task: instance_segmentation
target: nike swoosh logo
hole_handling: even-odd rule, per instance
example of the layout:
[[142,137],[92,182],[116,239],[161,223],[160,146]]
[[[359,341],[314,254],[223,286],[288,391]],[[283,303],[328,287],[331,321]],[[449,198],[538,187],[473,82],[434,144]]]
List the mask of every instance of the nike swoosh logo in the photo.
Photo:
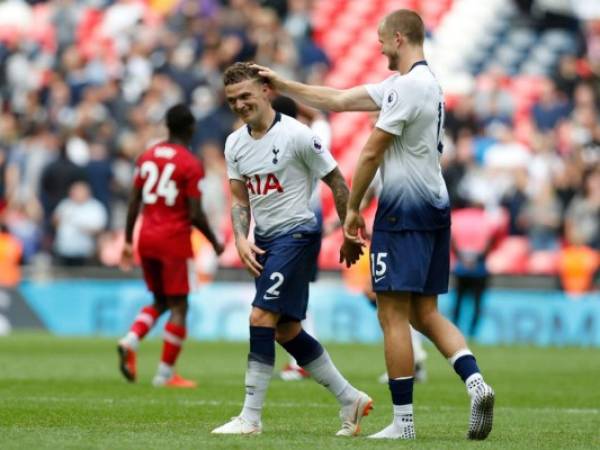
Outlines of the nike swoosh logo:
[[376,277],[374,278],[374,282],[376,283],[380,281],[384,278],[385,278],[385,274],[384,276],[378,278]]
[[279,299],[279,297],[277,296],[273,296],[273,297],[265,295],[263,297],[264,300],[270,300]]

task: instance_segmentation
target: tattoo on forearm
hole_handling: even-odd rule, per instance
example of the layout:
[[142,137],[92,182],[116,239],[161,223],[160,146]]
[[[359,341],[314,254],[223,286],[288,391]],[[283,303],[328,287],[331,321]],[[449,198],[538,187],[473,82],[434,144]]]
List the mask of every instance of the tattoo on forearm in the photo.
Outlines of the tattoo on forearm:
[[233,205],[231,214],[234,232],[236,238],[239,236],[246,237],[248,236],[250,225],[250,207],[241,205]]
[[343,224],[345,220],[347,211],[347,207],[349,196],[349,190],[344,179],[340,173],[336,171],[329,178],[328,176],[329,180],[326,180],[331,188],[334,199],[336,209],[341,222]]

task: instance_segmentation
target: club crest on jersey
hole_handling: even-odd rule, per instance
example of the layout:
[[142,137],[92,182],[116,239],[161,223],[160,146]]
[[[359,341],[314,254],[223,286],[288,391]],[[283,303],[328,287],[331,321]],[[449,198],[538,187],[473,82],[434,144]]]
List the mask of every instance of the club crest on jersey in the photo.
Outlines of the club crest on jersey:
[[392,90],[391,89],[386,95],[385,101],[383,107],[383,108],[388,109],[392,107],[397,103],[398,99],[398,95],[396,91]]
[[312,145],[315,152],[315,153],[320,154],[324,151],[322,143],[319,137],[315,136],[314,136],[312,140]]
[[273,164],[277,164],[278,162],[278,155],[280,151],[279,149],[274,146],[272,150],[273,156],[274,154],[273,161],[272,159]]

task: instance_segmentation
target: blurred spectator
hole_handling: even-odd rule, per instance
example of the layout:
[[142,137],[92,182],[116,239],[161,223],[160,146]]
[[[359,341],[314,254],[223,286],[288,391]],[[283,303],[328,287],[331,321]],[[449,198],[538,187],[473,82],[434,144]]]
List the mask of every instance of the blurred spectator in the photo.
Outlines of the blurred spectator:
[[41,174],[40,187],[40,197],[45,219],[45,232],[52,236],[52,228],[51,219],[55,209],[59,202],[66,197],[72,184],[78,181],[82,181],[87,180],[85,172],[82,168],[73,163],[67,156],[67,150],[66,143],[62,143],[57,159],[46,166]]
[[30,263],[42,246],[42,233],[38,224],[40,220],[40,212],[35,204],[17,201],[12,201],[9,207],[4,210],[3,217],[4,225],[13,238],[20,240],[21,252],[21,260],[25,263]]
[[54,244],[54,251],[60,263],[69,266],[77,266],[91,262],[96,253],[96,237],[105,228],[107,221],[107,214],[101,203],[92,197],[89,186],[85,182],[77,181],[70,188],[68,197],[60,202],[54,212],[54,221],[56,228],[56,238]]
[[475,112],[472,96],[465,96],[460,98],[455,107],[446,113],[444,124],[446,130],[450,135],[455,142],[463,132],[468,131],[472,135],[479,133],[479,120]]
[[111,185],[113,177],[112,171],[112,167],[106,147],[103,144],[98,143],[90,145],[90,159],[85,168],[87,179],[90,185],[93,196],[103,205],[106,211],[110,214],[110,207],[112,196],[111,189]]
[[568,116],[570,112],[570,106],[568,102],[561,92],[557,90],[554,82],[549,79],[545,79],[542,84],[541,94],[539,100],[533,105],[532,114],[535,124],[540,131],[545,132],[556,127],[557,124]]
[[526,201],[525,205],[518,219],[520,227],[524,228],[527,232],[531,251],[557,250],[559,245],[561,218],[561,208],[560,203],[557,199],[553,187],[550,182],[546,182],[536,189],[529,197]]
[[559,267],[559,273],[562,287],[567,293],[576,295],[588,292],[593,289],[593,284],[594,278],[600,267],[600,252],[583,245],[568,245],[560,252]]
[[[202,204],[211,229],[217,230],[217,236],[220,241],[224,240],[223,232],[225,221],[229,220],[228,207],[229,203],[225,160],[220,146],[214,142],[208,142],[202,147],[201,156],[205,173],[201,182]],[[198,275],[199,281],[205,282],[213,279],[218,267],[218,257],[215,253],[212,246],[200,232],[194,232],[193,241],[195,258],[195,265]]]
[[522,236],[527,234],[527,230],[524,223],[521,221],[522,213],[527,203],[528,198],[527,193],[528,179],[526,170],[521,169],[515,172],[515,181],[508,192],[503,197],[501,203],[507,210],[509,214],[509,228],[508,233],[512,236]]
[[[180,100],[190,104],[199,124],[191,149],[217,161],[226,137],[236,124],[223,96],[222,70],[235,60],[257,60],[288,76],[315,84],[326,84],[349,54],[363,68],[359,75],[367,77],[380,69],[367,54],[360,53],[358,44],[337,55],[319,23],[310,24],[318,8],[313,0],[231,0],[99,1],[54,0],[19,4],[34,20],[17,35],[0,28],[0,209],[4,206],[5,224],[23,246],[23,261],[29,262],[36,252],[52,249],[51,219],[53,211],[75,181],[88,180],[94,196],[103,204],[110,218],[110,230],[117,236],[124,227],[126,202],[132,179],[133,163],[143,149],[163,136],[165,131],[159,124],[166,109]],[[453,207],[461,209],[475,192],[485,199],[487,209],[497,214],[499,205],[510,213],[510,234],[527,236],[533,249],[575,240],[597,246],[598,219],[589,187],[583,188],[583,174],[600,164],[600,17],[597,2],[583,0],[534,2],[518,0],[527,17],[512,16],[533,38],[517,67],[506,68],[485,59],[471,68],[470,81],[453,93],[449,80],[441,79],[447,93],[446,132],[442,165]],[[513,21],[499,18],[489,35],[494,47],[480,41],[483,56],[514,44]],[[217,209],[225,207],[224,190],[217,191],[219,170],[207,170],[207,192],[213,192]],[[332,149],[344,168],[351,159],[340,144],[333,125]],[[578,48],[578,28],[585,32],[586,50]],[[528,62],[545,70],[546,75],[525,70]],[[361,122],[357,120],[356,141],[360,141]],[[344,1],[335,10],[343,16]],[[377,48],[364,47],[377,57]],[[332,51],[327,56],[317,43]],[[571,8],[581,20],[574,22]],[[329,72],[329,56],[335,69]],[[557,203],[560,219],[556,229]],[[58,136],[68,136],[65,144]]]
[[507,77],[500,68],[494,66],[483,78],[485,82],[482,88],[475,92],[474,101],[474,108],[482,126],[486,127],[495,123],[499,123],[507,125],[511,124],[515,106],[513,96],[507,85]]
[[20,241],[10,234],[5,225],[0,225],[0,287],[16,287],[20,281],[21,277],[20,261],[22,256],[22,245]]
[[583,193],[574,198],[569,207],[566,214],[566,235],[569,242],[575,245],[583,245],[588,246],[596,250],[600,250],[600,166],[597,166],[584,176],[584,186]]
[[569,54],[562,56],[559,60],[557,71],[554,77],[554,81],[558,90],[563,93],[569,98],[573,98],[576,85],[581,81],[577,66],[578,61],[575,55]]
[[485,198],[478,198],[477,193],[474,192],[465,208],[454,210],[452,214],[452,230],[451,245],[455,260],[453,271],[456,282],[456,297],[453,315],[453,322],[459,327],[462,308],[466,295],[472,295],[474,307],[467,335],[473,338],[476,334],[480,318],[483,297],[489,280],[489,274],[486,265],[486,259],[492,247],[497,231],[496,223],[484,208]]

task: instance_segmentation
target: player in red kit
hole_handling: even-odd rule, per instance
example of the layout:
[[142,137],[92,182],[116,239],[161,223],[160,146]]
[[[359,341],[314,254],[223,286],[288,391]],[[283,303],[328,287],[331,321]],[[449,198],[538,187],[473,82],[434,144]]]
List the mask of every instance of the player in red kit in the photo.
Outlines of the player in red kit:
[[209,226],[201,205],[201,193],[199,184],[203,176],[203,168],[187,147],[194,132],[195,119],[187,106],[180,104],[168,109],[166,116],[166,123],[169,133],[168,140],[157,144],[145,151],[137,160],[133,189],[129,203],[126,228],[126,241],[122,255],[122,268],[129,269],[133,261],[133,232],[135,223],[141,208],[142,220],[138,248],[145,281],[154,298],[153,304],[145,307],[139,313],[129,331],[118,343],[121,373],[131,382],[136,381],[136,354],[139,344],[161,315],[168,310],[171,314],[164,329],[164,342],[161,361],[152,383],[156,386],[179,387],[196,387],[196,382],[184,379],[175,373],[174,366],[186,336],[187,295],[189,291],[188,278],[188,262],[193,255],[190,238],[191,226],[198,228],[211,243],[217,254],[222,254],[223,247]]

